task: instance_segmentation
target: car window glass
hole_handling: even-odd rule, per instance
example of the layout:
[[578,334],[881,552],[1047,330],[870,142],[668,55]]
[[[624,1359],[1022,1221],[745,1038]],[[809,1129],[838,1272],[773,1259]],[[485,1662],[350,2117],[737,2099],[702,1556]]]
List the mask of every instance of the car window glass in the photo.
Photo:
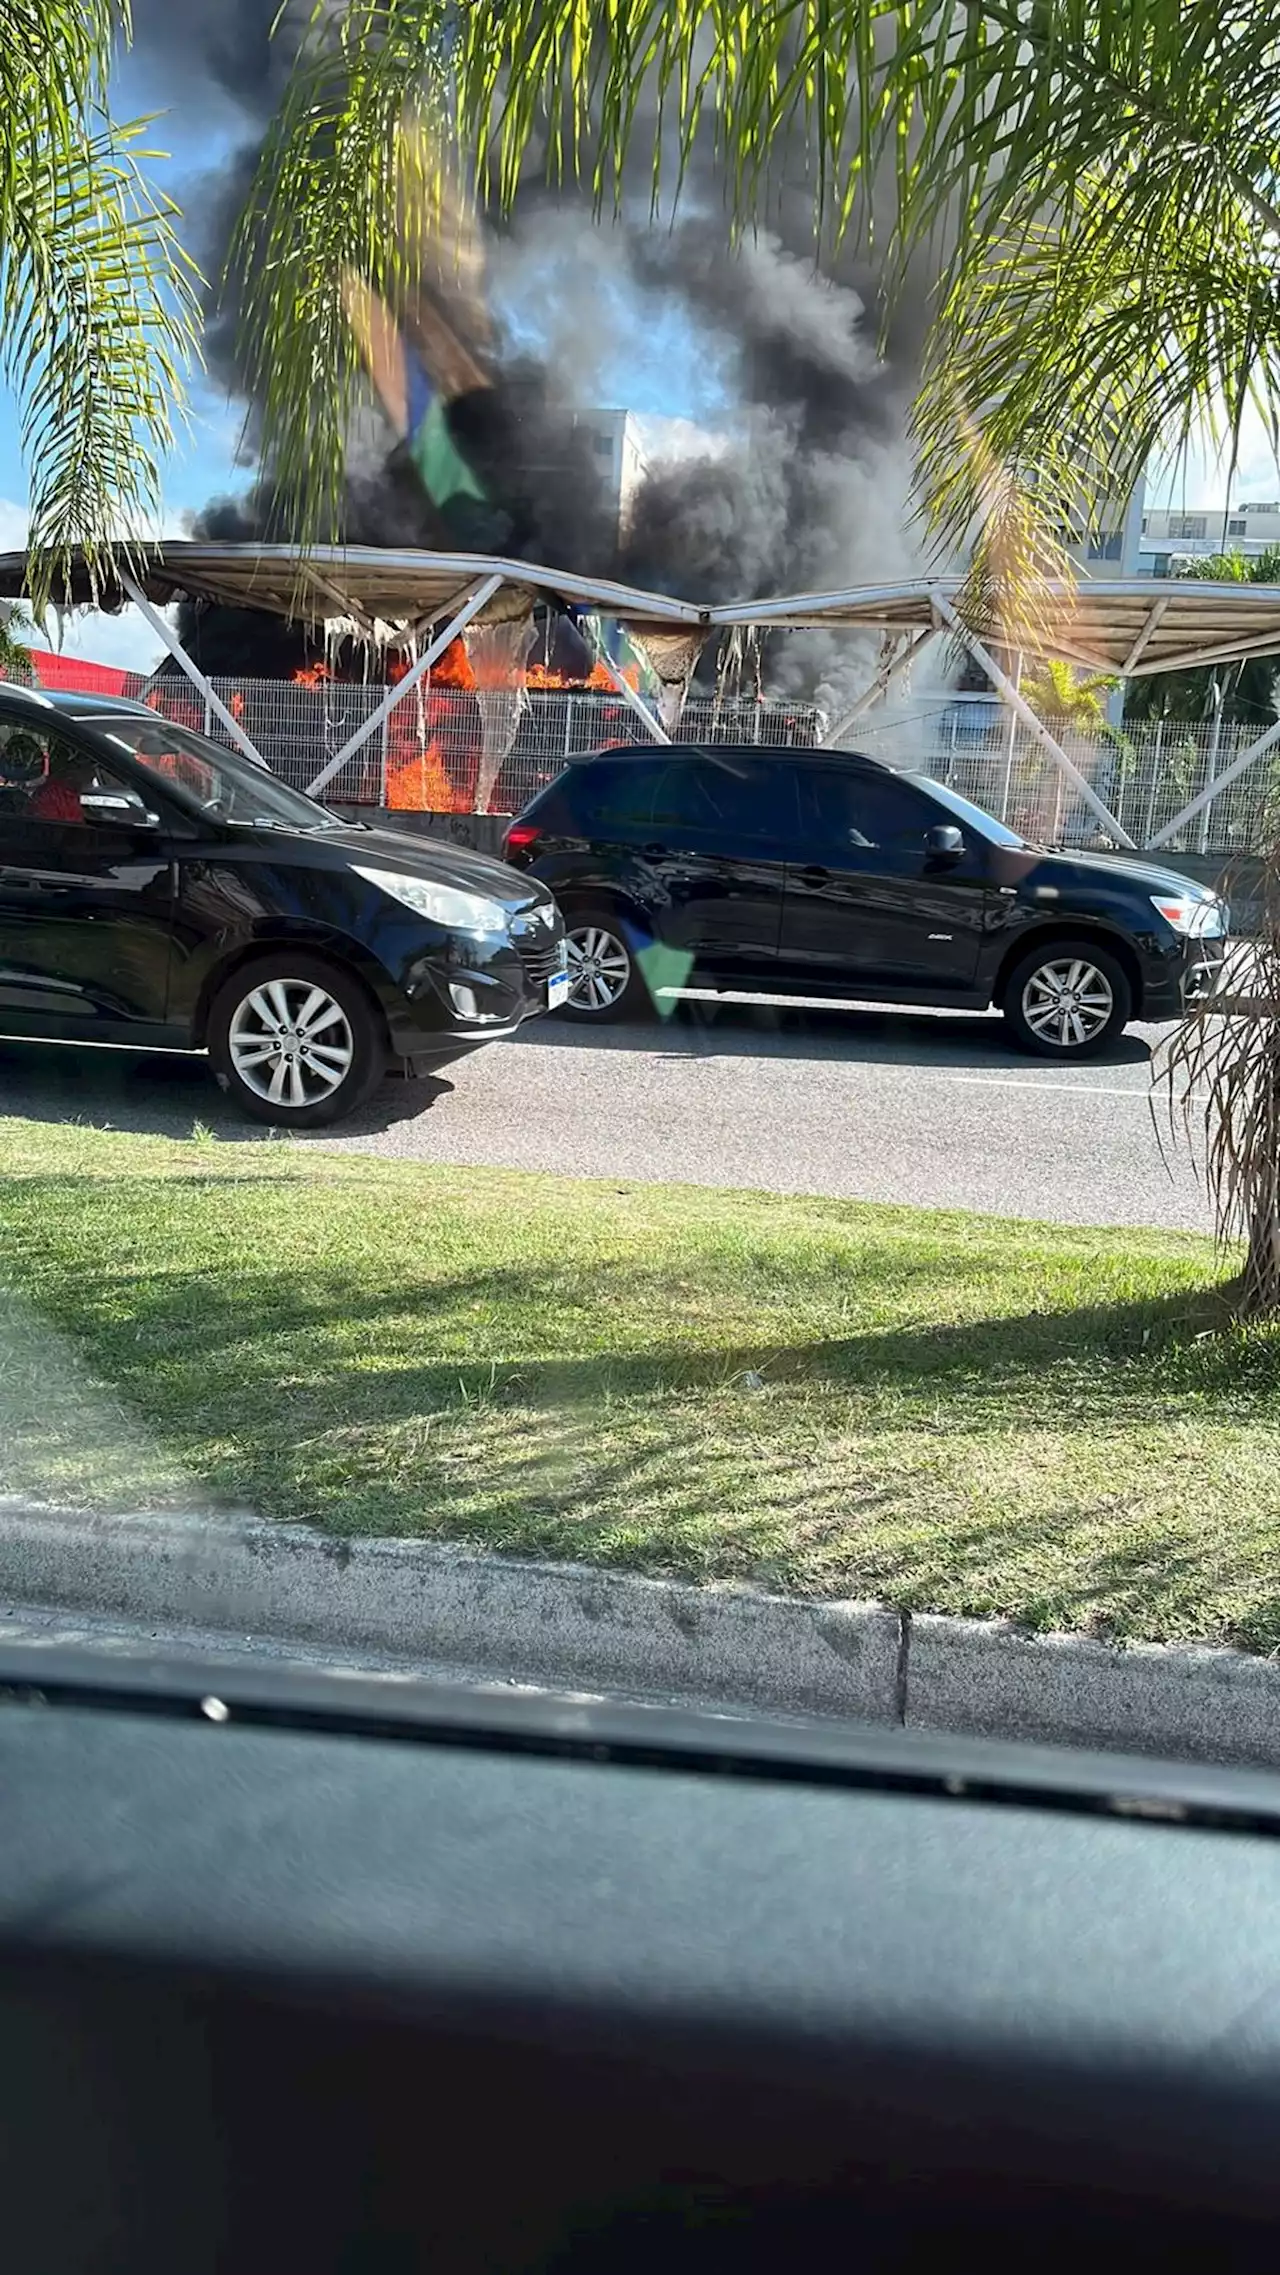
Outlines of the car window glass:
[[142,819],[148,808],[138,789],[93,755],[40,723],[0,723],[0,816],[80,827],[107,827]]
[[655,828],[683,827],[714,835],[776,840],[795,837],[794,785],[788,771],[735,755],[721,764],[690,758],[669,761],[656,785],[650,819]]
[[157,715],[120,711],[93,720],[95,730],[119,746],[163,785],[189,815],[214,817],[243,826],[267,826],[310,832],[341,829],[343,823],[320,804],[272,775],[266,767],[215,743],[211,739]]
[[815,769],[809,776],[809,806],[820,835],[834,843],[858,849],[910,845],[918,848],[924,833],[935,817],[916,794],[889,778]]
[[585,805],[587,817],[594,824],[629,828],[645,826],[651,818],[656,777],[654,768],[645,763],[629,763],[589,768],[585,778]]

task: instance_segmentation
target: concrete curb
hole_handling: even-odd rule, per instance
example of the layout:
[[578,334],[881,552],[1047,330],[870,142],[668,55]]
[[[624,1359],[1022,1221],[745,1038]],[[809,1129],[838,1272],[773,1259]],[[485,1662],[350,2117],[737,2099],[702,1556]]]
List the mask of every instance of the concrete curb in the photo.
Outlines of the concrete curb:
[[458,1548],[391,1540],[349,1540],[249,1518],[65,1513],[0,1498],[0,1603],[119,1615],[141,1625],[314,1645],[463,1669],[473,1678],[858,1720],[866,1723],[1114,1747],[1219,1761],[1280,1766],[1280,1663],[1226,1650],[1109,1646],[1069,1635],[1033,1636],[1007,1624],[898,1613],[874,1603],[807,1601],[740,1588],[655,1581],[587,1567],[500,1560]]

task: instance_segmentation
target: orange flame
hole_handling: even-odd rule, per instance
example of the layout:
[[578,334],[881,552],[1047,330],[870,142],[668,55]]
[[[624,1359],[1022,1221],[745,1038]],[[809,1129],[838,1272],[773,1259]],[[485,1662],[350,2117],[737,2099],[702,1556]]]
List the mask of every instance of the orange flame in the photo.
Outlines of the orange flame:
[[[556,672],[544,665],[535,664],[526,668],[525,687],[534,691],[599,691],[616,693],[616,682],[598,661],[584,678]],[[623,667],[621,674],[633,688],[638,689],[639,673],[635,666]]]
[[476,676],[462,640],[459,636],[453,641],[430,671],[431,683],[438,687],[452,687],[472,692],[476,686]]
[[299,668],[293,675],[293,684],[311,687],[318,686],[332,679],[334,675],[324,663],[317,663],[312,666]]
[[402,757],[394,757],[388,752],[386,787],[386,801],[389,809],[403,811],[453,812],[457,803],[441,747],[434,738],[425,749],[408,753]]

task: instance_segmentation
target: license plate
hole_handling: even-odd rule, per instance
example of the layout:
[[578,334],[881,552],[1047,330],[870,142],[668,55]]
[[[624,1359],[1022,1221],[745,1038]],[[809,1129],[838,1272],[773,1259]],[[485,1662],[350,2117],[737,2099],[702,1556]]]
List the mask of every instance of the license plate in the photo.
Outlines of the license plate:
[[547,1008],[553,1010],[565,1002],[569,992],[569,978],[567,972],[554,973],[547,983]]

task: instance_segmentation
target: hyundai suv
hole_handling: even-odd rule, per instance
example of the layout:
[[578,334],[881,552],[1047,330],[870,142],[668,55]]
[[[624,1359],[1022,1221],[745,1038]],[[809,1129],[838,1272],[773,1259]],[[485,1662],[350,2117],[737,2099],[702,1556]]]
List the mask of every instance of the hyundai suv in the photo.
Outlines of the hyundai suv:
[[320,1128],[355,1110],[394,1061],[416,1073],[445,1064],[560,1003],[567,989],[562,926],[550,893],[495,861],[447,844],[345,823],[253,762],[134,703],[87,695],[49,696],[7,687],[0,696],[0,1036],[208,1053],[221,1087],[253,1118],[292,1129]]
[[1102,1053],[1130,1020],[1175,1018],[1191,996],[1209,989],[1226,948],[1227,908],[1213,890],[1131,856],[1050,850],[1031,844],[942,783],[894,771],[864,755],[720,745],[616,748],[569,768],[531,802],[507,833],[507,858],[551,888],[566,919],[569,977],[567,1015],[586,1022],[626,1018],[664,991],[703,986],[980,1010],[997,1005],[1022,1048],[1050,1059],[1084,1058]]

